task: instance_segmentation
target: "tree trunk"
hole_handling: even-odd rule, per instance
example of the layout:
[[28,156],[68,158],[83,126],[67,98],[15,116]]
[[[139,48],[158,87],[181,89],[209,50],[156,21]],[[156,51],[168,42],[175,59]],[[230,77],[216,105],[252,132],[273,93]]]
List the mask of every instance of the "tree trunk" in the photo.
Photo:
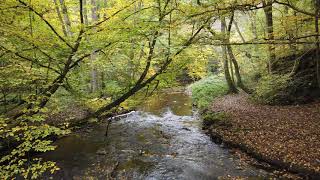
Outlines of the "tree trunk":
[[[273,24],[273,11],[272,4],[273,4],[272,0],[263,0],[264,11],[266,19],[267,33],[267,38],[269,42],[272,42],[274,41]],[[271,43],[268,46],[269,56],[268,69],[269,73],[273,73],[272,72],[274,68],[276,56],[275,53],[275,46]]]
[[231,45],[227,45],[227,48],[230,60],[231,60],[234,66],[234,69],[235,75],[237,79],[237,85],[244,91],[249,94],[253,92],[249,89],[243,84],[240,72],[240,69],[237,61],[233,53]]
[[[294,28],[291,28],[294,26],[290,26],[292,25],[287,23],[284,25],[286,26],[285,29],[287,29],[286,32],[288,36],[289,40],[289,47],[292,54],[295,55],[296,51],[297,51],[294,37]],[[285,6],[284,13],[286,14],[286,18],[288,18],[290,16],[289,11],[289,7]],[[295,13],[294,14],[295,16]]]
[[68,36],[72,36],[71,28],[71,24],[67,8],[65,4],[65,1],[64,0],[60,0],[61,7],[62,9],[62,13],[64,18],[65,28],[66,26],[66,31],[68,35]]
[[[90,56],[91,64],[91,92],[95,92],[99,89],[98,80],[98,72],[95,64],[94,63],[96,59],[96,54],[94,53]],[[97,1],[95,0],[91,0],[91,18],[92,22],[94,22],[98,21],[98,17],[97,12],[98,8],[97,7]]]
[[88,17],[88,12],[87,8],[88,10],[87,5],[87,0],[82,0],[83,4],[83,9],[84,23],[86,26],[89,24]]
[[[296,12],[294,11],[292,15],[295,17],[295,24],[293,25],[289,23],[285,22],[283,25],[286,30],[286,33],[288,37],[289,41],[289,50],[291,54],[289,54],[293,57],[294,61],[294,64],[292,69],[290,73],[291,76],[294,75],[299,67],[299,63],[300,59],[298,58],[296,58],[297,47],[295,37],[298,37],[297,28],[297,21]],[[288,18],[290,15],[289,8],[288,6],[284,6],[284,12],[285,16],[282,18]]]
[[254,41],[257,41],[258,40],[257,27],[256,21],[257,23],[256,16],[256,12],[253,11],[253,12],[249,14],[250,16],[251,22],[250,22],[252,34],[253,34]]
[[[224,68],[225,78],[228,85],[229,91],[229,93],[237,93],[238,91],[233,82],[229,71],[229,63],[227,53],[227,49],[225,45],[224,45],[220,47],[222,48],[222,53]],[[224,34],[226,33],[226,25],[225,18],[223,17],[221,17],[221,32]],[[226,42],[225,39],[226,36],[224,35],[224,42]]]
[[233,66],[232,60],[230,59],[230,55],[228,59],[229,59],[229,64],[231,76],[232,83],[235,84],[235,80]]
[[243,43],[244,42],[245,44],[246,41],[241,32],[237,22],[235,20],[233,21],[236,28],[236,30],[240,37]]
[[67,33],[65,25],[63,20],[61,14],[60,10],[59,5],[57,2],[57,0],[54,0],[55,7],[58,17],[59,21],[60,21],[63,32],[66,37],[67,35]]
[[234,14],[232,14],[230,20],[227,30],[226,40],[225,41],[227,45],[227,51],[230,59],[234,66],[235,74],[235,75],[237,79],[237,84],[241,89],[247,93],[251,93],[251,90],[250,90],[243,84],[240,72],[240,69],[237,61],[233,53],[233,51],[231,45],[229,44],[230,42],[230,35],[232,26],[234,19]]

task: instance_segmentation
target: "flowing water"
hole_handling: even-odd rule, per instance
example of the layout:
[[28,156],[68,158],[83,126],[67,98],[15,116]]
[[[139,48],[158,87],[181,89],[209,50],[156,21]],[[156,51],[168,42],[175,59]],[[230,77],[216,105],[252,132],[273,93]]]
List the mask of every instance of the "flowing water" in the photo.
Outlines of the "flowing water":
[[268,173],[250,166],[242,166],[240,161],[230,154],[227,150],[212,142],[208,136],[201,130],[201,122],[197,116],[197,112],[193,111],[190,97],[183,93],[162,93],[152,97],[143,104],[137,111],[130,113],[126,116],[121,118],[116,118],[112,121],[107,138],[105,135],[107,123],[101,123],[85,130],[57,141],[58,146],[57,150],[44,155],[44,158],[50,160],[57,162],[61,170],[52,177],[56,179],[162,179],[188,179],[192,180],[205,179],[216,179],[220,177],[236,176],[255,177],[266,177]]

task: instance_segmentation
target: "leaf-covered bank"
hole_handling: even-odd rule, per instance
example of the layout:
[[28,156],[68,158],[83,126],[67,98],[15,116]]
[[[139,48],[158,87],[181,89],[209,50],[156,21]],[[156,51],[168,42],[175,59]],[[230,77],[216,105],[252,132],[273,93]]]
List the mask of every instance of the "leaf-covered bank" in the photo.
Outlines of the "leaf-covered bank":
[[229,95],[215,99],[206,113],[211,114],[224,112],[228,115],[217,118],[217,116],[207,117],[205,125],[207,133],[211,135],[214,140],[222,142],[229,146],[238,148],[257,159],[264,161],[278,168],[284,169],[298,174],[305,178],[309,177],[315,179],[320,177],[320,131],[320,102],[306,105],[294,106],[273,106],[254,104],[248,100],[248,96],[241,94]]

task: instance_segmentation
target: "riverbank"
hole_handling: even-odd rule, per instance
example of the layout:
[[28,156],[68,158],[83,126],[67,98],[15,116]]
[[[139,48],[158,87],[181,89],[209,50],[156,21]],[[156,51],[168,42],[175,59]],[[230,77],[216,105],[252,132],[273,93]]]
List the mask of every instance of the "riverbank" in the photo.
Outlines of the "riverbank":
[[249,97],[243,94],[229,95],[215,99],[206,112],[207,116],[204,122],[205,128],[208,134],[217,142],[222,142],[230,147],[237,148],[245,152],[251,156],[257,159],[267,163],[277,168],[284,169],[297,174],[303,177],[316,178],[320,178],[320,102],[316,103],[296,106],[271,106],[255,104],[249,101]]

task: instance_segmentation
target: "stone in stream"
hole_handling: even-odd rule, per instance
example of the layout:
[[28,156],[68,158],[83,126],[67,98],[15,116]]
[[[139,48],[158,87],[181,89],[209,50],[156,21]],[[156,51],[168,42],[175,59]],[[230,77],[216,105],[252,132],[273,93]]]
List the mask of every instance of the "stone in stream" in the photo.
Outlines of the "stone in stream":
[[182,129],[183,130],[190,131],[192,130],[186,127],[184,127],[180,129]]
[[135,153],[135,151],[133,150],[121,150],[121,152],[131,154]]
[[106,155],[107,153],[108,152],[104,149],[100,149],[95,153],[98,155]]

